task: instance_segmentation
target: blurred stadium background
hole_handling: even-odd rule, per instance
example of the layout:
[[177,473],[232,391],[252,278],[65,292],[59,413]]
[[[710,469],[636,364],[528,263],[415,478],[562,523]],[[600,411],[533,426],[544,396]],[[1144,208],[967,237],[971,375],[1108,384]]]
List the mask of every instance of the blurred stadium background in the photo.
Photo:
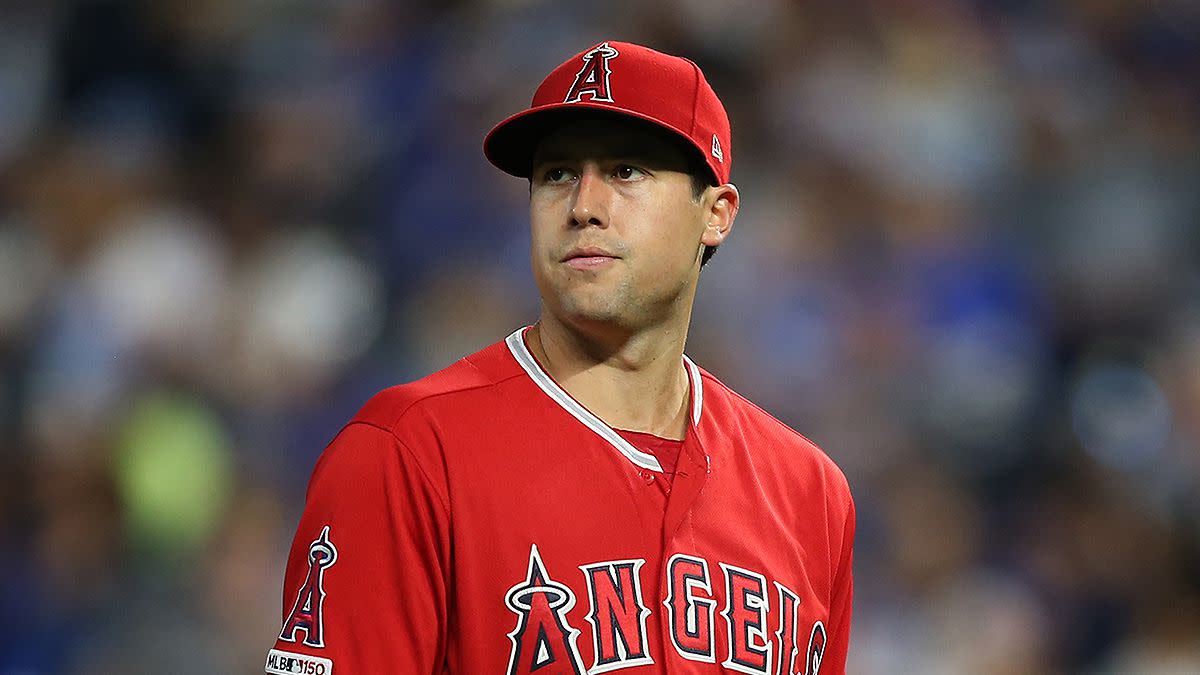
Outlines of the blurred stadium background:
[[772,0],[655,2],[226,0],[0,2],[0,675],[258,672],[279,624],[282,567],[314,458],[347,417],[376,390],[430,372],[536,318],[536,294],[527,272],[526,187],[486,165],[479,147],[489,125],[525,105],[541,76],[564,58],[602,37],[641,41],[699,61],[730,109],[743,208],[735,235],[704,272],[689,352],[698,362],[821,444],[846,470],[859,503],[853,672],[865,674],[1200,674],[1200,4],[1186,0]]

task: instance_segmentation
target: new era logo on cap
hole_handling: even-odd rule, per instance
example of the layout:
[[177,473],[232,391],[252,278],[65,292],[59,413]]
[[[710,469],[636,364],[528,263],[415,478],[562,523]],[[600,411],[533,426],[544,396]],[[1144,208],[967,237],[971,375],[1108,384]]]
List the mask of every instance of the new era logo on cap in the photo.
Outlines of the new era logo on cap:
[[662,53],[640,45],[615,41],[604,41],[577,54],[554,69],[539,86],[529,108],[510,117],[494,127],[484,140],[484,153],[495,166],[512,175],[528,178],[532,169],[532,159],[538,144],[545,133],[566,118],[584,111],[610,113],[648,122],[674,133],[686,141],[710,170],[717,184],[728,183],[732,159],[730,125],[724,107],[696,64],[687,59]]

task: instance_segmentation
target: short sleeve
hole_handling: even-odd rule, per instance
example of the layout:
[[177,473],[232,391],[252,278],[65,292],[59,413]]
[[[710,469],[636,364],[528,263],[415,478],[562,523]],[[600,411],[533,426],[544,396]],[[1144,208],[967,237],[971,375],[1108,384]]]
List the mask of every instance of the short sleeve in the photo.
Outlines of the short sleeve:
[[846,671],[846,663],[851,630],[853,594],[853,551],[856,523],[855,505],[851,499],[843,529],[841,554],[833,584],[829,618],[827,650],[822,659],[821,674],[844,675]]
[[449,526],[444,484],[439,486],[391,431],[363,422],[353,422],[343,429],[322,454],[310,481],[304,510],[286,565],[282,612],[282,628],[266,661],[266,673],[325,672],[349,675],[390,672],[442,673],[445,659],[449,569]]

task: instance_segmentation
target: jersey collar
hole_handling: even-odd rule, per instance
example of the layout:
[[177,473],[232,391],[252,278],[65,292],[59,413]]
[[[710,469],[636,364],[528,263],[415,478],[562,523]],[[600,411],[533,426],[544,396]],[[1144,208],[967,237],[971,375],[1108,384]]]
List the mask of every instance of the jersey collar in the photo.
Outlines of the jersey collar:
[[[606,441],[636,466],[662,473],[662,467],[654,456],[636,448],[602,420],[577,401],[557,384],[536,360],[525,343],[524,334],[529,325],[515,331],[507,337],[505,341],[514,358],[539,388],[561,407]],[[703,399],[703,387],[699,369],[685,354],[683,358],[689,378],[692,401],[691,412],[691,424],[697,426],[701,419]]]

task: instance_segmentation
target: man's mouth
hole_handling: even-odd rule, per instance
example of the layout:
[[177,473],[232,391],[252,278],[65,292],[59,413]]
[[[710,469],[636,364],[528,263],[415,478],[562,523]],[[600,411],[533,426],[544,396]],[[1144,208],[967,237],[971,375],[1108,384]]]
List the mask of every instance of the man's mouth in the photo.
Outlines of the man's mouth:
[[568,266],[577,269],[595,269],[611,263],[619,257],[604,249],[597,247],[584,247],[571,250],[561,261]]

